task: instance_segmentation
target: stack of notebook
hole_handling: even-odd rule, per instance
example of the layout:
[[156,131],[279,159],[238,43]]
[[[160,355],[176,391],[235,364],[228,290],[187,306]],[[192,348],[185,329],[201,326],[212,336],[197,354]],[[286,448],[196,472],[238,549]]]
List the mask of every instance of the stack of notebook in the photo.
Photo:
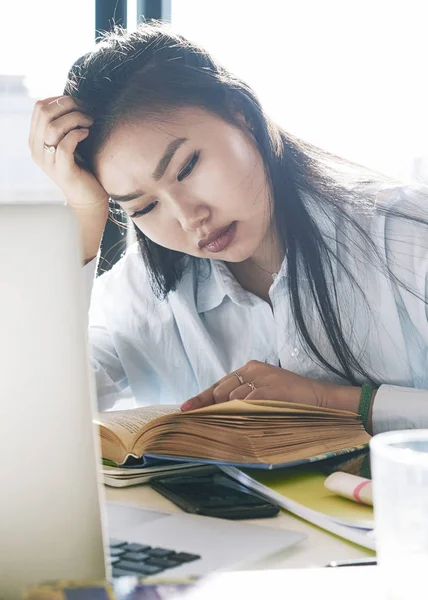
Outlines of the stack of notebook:
[[105,484],[114,487],[124,487],[146,483],[155,477],[173,475],[179,472],[191,472],[199,471],[203,468],[200,464],[186,463],[181,463],[177,464],[173,463],[159,464],[151,466],[139,467],[120,467],[108,461],[103,461],[102,470],[103,479]]

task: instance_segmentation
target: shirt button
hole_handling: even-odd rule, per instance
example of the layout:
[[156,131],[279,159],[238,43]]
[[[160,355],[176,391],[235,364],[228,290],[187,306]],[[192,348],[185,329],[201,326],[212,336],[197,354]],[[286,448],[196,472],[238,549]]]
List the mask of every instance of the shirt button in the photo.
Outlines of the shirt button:
[[300,353],[299,349],[295,347],[291,352],[291,356],[295,358],[297,358],[298,357]]

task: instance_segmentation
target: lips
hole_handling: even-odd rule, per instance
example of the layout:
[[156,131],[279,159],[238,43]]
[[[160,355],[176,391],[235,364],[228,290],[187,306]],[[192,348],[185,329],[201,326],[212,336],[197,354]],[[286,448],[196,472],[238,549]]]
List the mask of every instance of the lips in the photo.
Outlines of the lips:
[[221,251],[228,247],[232,242],[236,234],[237,225],[236,220],[226,227],[221,228],[216,230],[212,232],[205,238],[199,241],[198,246],[200,249],[204,249],[210,252],[216,253]]

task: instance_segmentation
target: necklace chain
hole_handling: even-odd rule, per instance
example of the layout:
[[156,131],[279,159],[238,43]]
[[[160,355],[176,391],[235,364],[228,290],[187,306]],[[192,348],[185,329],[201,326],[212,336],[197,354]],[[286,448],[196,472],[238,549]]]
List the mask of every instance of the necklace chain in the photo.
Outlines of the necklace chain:
[[263,271],[268,274],[274,279],[278,276],[278,273],[276,272],[271,272],[258,265],[257,264],[256,262],[252,261],[251,261],[257,268]]

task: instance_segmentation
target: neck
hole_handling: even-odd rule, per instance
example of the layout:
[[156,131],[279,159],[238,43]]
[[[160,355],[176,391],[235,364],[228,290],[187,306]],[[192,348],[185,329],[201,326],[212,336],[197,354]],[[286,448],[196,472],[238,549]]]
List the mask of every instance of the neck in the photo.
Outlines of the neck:
[[244,262],[248,264],[249,267],[254,267],[257,269],[261,270],[270,275],[277,274],[281,267],[285,252],[281,247],[278,237],[274,232],[269,232],[260,247]]
[[247,290],[257,295],[270,303],[268,292],[274,280],[274,274],[279,272],[284,256],[284,251],[280,249],[279,243],[276,238],[270,236],[251,257],[239,263],[228,263],[228,268],[240,284]]

